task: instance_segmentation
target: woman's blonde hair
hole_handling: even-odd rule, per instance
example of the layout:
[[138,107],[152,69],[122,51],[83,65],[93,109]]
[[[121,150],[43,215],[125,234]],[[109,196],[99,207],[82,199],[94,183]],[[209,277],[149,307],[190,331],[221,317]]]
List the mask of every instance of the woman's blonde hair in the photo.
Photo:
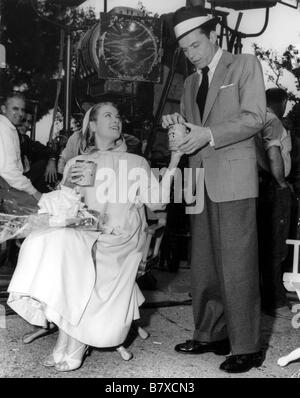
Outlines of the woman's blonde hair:
[[91,153],[92,151],[97,150],[96,146],[95,137],[95,132],[90,130],[90,123],[91,121],[95,121],[97,120],[98,112],[102,107],[108,105],[112,106],[116,109],[118,110],[117,106],[113,102],[107,101],[103,102],[101,102],[96,104],[88,111],[89,115],[86,128],[82,135],[80,143],[80,153],[83,154]]

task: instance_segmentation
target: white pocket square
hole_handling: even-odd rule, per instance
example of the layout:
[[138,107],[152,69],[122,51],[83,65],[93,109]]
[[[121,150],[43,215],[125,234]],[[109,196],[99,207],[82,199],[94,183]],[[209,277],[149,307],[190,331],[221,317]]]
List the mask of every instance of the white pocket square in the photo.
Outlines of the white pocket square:
[[236,83],[232,83],[228,85],[224,85],[219,88],[222,89],[236,85],[234,84]]

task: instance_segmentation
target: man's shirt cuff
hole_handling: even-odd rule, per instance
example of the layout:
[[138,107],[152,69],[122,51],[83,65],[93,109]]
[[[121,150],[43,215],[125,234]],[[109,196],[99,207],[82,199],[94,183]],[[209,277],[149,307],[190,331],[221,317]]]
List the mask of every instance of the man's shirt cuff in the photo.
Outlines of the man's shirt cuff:
[[214,137],[213,136],[210,128],[208,128],[210,135],[211,139],[210,137],[209,143],[211,147],[214,147],[215,145]]

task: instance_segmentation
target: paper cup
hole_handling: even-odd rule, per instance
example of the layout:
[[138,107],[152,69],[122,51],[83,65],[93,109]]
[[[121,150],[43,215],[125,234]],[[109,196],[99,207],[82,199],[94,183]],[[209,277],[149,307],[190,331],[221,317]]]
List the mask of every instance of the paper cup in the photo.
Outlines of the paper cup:
[[80,181],[76,182],[76,185],[84,186],[82,187],[94,186],[95,182],[96,171],[97,169],[97,164],[91,161],[81,160],[76,160],[76,164],[85,164],[86,166],[84,173]]
[[186,136],[187,134],[187,129],[185,125],[183,124],[174,124],[169,127],[168,133],[169,141],[169,149],[173,151],[178,151],[178,145],[180,145]]

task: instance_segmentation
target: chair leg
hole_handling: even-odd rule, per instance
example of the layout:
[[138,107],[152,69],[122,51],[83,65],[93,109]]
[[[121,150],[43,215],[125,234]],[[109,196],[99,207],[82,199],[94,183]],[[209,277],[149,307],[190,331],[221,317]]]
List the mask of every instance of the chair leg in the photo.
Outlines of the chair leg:
[[48,328],[38,328],[35,330],[24,335],[23,338],[23,342],[24,344],[28,344],[32,342],[38,338],[44,336],[54,333],[57,330],[56,326],[52,323],[50,323]]
[[116,350],[121,356],[123,360],[128,361],[133,358],[133,354],[127,350],[124,346],[119,346],[121,347],[116,348]]
[[[133,354],[129,351],[123,346],[120,346],[116,348],[116,350],[121,356],[123,360],[128,361],[133,358]],[[133,322],[133,327],[136,328],[137,331],[140,338],[144,340],[148,338],[150,334],[144,329],[136,324],[137,323]]]

